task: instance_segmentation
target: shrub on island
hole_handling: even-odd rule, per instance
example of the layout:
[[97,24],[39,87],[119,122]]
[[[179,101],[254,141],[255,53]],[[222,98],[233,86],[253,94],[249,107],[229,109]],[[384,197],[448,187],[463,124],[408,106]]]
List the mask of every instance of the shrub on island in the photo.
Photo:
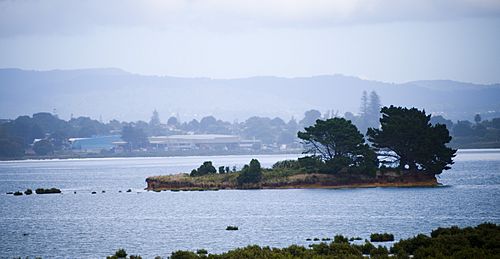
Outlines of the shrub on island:
[[21,196],[24,194],[22,192],[18,191],[17,191],[12,194],[15,196]]
[[27,189],[24,193],[26,195],[30,195],[34,192],[30,189]]
[[191,172],[190,176],[194,177],[199,176],[201,176],[209,174],[213,174],[217,173],[217,171],[215,167],[213,166],[211,161],[206,161],[197,169],[193,169]]
[[36,194],[48,194],[61,193],[61,190],[56,188],[45,189],[43,188],[38,188],[35,190]]
[[257,159],[252,159],[249,164],[250,165],[245,165],[241,171],[240,175],[238,176],[236,180],[237,180],[238,186],[243,187],[241,186],[257,184],[262,180],[262,169],[260,163]]

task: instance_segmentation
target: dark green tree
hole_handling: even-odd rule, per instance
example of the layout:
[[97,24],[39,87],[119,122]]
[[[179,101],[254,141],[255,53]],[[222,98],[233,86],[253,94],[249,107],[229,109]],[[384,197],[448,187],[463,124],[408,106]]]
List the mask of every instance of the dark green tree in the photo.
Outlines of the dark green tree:
[[374,147],[388,157],[392,157],[394,162],[398,163],[399,169],[408,169],[412,172],[422,171],[428,173],[435,174],[439,174],[444,170],[450,169],[449,165],[453,164],[452,158],[455,156],[456,150],[450,148],[445,145],[451,141],[451,137],[445,125],[440,124],[432,125],[430,122],[431,115],[426,115],[425,111],[421,111],[415,108],[410,109],[406,108],[390,106],[381,108],[382,118],[380,119],[381,129],[369,128],[367,134],[370,142],[372,142]]
[[201,176],[209,174],[215,174],[217,171],[215,167],[213,166],[211,161],[206,161],[196,170],[192,170],[191,175],[191,176],[195,177],[197,176]]
[[326,120],[317,120],[315,125],[305,128],[304,132],[298,132],[298,137],[304,141],[304,142],[309,148],[305,153],[312,153],[315,155],[319,154],[323,160],[327,161],[334,158],[345,157],[351,157],[357,155],[356,151],[362,146],[364,145],[364,141],[363,136],[351,122],[342,118],[333,118]]
[[245,165],[241,171],[240,175],[237,177],[237,181],[240,186],[247,184],[255,184],[260,182],[262,178],[262,169],[260,163],[257,159],[252,159],[249,165]]
[[47,155],[52,153],[54,149],[53,145],[52,144],[49,140],[45,139],[43,139],[34,143],[33,149],[37,155]]
[[357,167],[367,173],[374,172],[378,164],[377,158],[375,154],[365,142],[363,136],[354,125],[350,121],[343,118],[334,118],[326,120],[317,120],[315,125],[305,128],[305,132],[298,132],[298,137],[303,140],[305,145],[310,148],[304,153],[311,153],[316,156],[317,155],[325,162],[329,170],[335,172],[343,168],[352,167]]

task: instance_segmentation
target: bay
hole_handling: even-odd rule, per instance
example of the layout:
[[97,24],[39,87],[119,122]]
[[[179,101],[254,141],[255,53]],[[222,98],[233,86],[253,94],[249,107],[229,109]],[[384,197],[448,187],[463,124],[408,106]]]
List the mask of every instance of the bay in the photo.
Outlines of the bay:
[[[255,157],[267,168],[279,160],[296,158],[300,155],[272,155],[193,157],[82,159],[62,160],[1,161],[0,167],[0,258],[11,258],[15,256],[41,256],[45,258],[103,258],[119,248],[125,248],[129,254],[139,254],[148,259],[158,255],[166,257],[173,251],[181,249],[192,250],[203,248],[211,252],[221,252],[234,248],[254,244],[282,247],[293,244],[308,245],[306,238],[332,237],[337,234],[367,238],[371,232],[391,232],[398,239],[429,232],[436,227],[453,225],[471,226],[487,221],[500,224],[500,149],[459,151],[451,170],[445,171],[438,179],[445,186],[434,188],[375,188],[329,189],[253,190],[225,190],[205,192],[147,192],[145,180],[147,176],[188,172],[205,161],[212,160],[215,166],[241,167]],[[40,188],[58,187],[64,194],[20,196],[7,195],[6,192]],[[238,225],[239,231],[225,231],[227,225]]]

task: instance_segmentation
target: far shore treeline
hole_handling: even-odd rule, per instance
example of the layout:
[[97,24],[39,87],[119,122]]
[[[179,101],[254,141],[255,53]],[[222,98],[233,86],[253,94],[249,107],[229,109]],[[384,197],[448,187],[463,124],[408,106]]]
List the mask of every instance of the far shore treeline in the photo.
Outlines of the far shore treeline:
[[[77,153],[82,154],[82,150],[75,150],[69,141],[70,139],[89,138],[97,136],[115,136],[124,143],[124,153],[139,155],[143,154],[152,155],[157,151],[149,141],[148,137],[193,134],[221,134],[238,136],[243,139],[256,140],[259,144],[259,148],[250,147],[252,153],[267,152],[300,152],[303,148],[297,133],[312,125],[319,119],[325,121],[335,118],[343,118],[353,124],[365,138],[368,128],[378,129],[380,125],[379,121],[381,105],[380,99],[374,91],[368,94],[364,91],[361,101],[361,106],[358,115],[348,112],[342,116],[333,110],[322,113],[317,110],[306,111],[303,118],[298,119],[292,118],[287,121],[281,118],[251,117],[244,121],[227,122],[211,116],[204,117],[199,121],[195,119],[183,122],[177,117],[173,116],[163,123],[158,112],[154,111],[150,121],[122,122],[115,120],[104,122],[86,117],[72,118],[68,121],[60,119],[57,115],[45,112],[36,113],[31,116],[21,116],[12,120],[0,120],[0,159],[48,157],[71,157]],[[446,119],[441,115],[430,117],[430,124],[435,125],[440,124],[445,125],[453,138],[449,145],[455,148],[491,148],[500,147],[500,118],[494,118],[490,120],[483,120],[478,113],[471,122],[467,120],[453,122]],[[113,148],[100,150],[96,155],[111,156],[118,155]],[[214,153],[199,153],[209,155]],[[218,154],[227,154],[222,151]],[[193,152],[185,154],[198,154]]]

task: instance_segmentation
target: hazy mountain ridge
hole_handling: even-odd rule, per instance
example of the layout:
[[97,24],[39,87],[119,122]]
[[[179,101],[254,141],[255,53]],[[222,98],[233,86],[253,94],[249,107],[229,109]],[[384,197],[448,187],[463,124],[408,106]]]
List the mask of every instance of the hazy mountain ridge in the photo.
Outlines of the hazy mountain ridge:
[[56,109],[61,117],[85,115],[97,118],[102,115],[105,120],[113,118],[128,120],[149,119],[152,110],[156,108],[164,120],[170,115],[178,113],[187,119],[209,115],[231,120],[236,118],[243,120],[253,115],[268,116],[278,116],[288,119],[292,116],[301,117],[305,110],[311,109],[339,111],[340,115],[347,111],[358,112],[361,92],[375,90],[380,95],[384,106],[389,104],[419,107],[436,114],[442,114],[451,119],[471,119],[475,113],[482,113],[483,117],[498,116],[500,109],[500,84],[484,85],[444,80],[424,80],[399,84],[365,80],[356,77],[339,75],[327,75],[307,77],[286,78],[265,76],[235,79],[185,78],[180,77],[139,75],[112,68],[98,69],[32,71],[17,69],[0,69],[0,118],[14,118],[20,115]]

